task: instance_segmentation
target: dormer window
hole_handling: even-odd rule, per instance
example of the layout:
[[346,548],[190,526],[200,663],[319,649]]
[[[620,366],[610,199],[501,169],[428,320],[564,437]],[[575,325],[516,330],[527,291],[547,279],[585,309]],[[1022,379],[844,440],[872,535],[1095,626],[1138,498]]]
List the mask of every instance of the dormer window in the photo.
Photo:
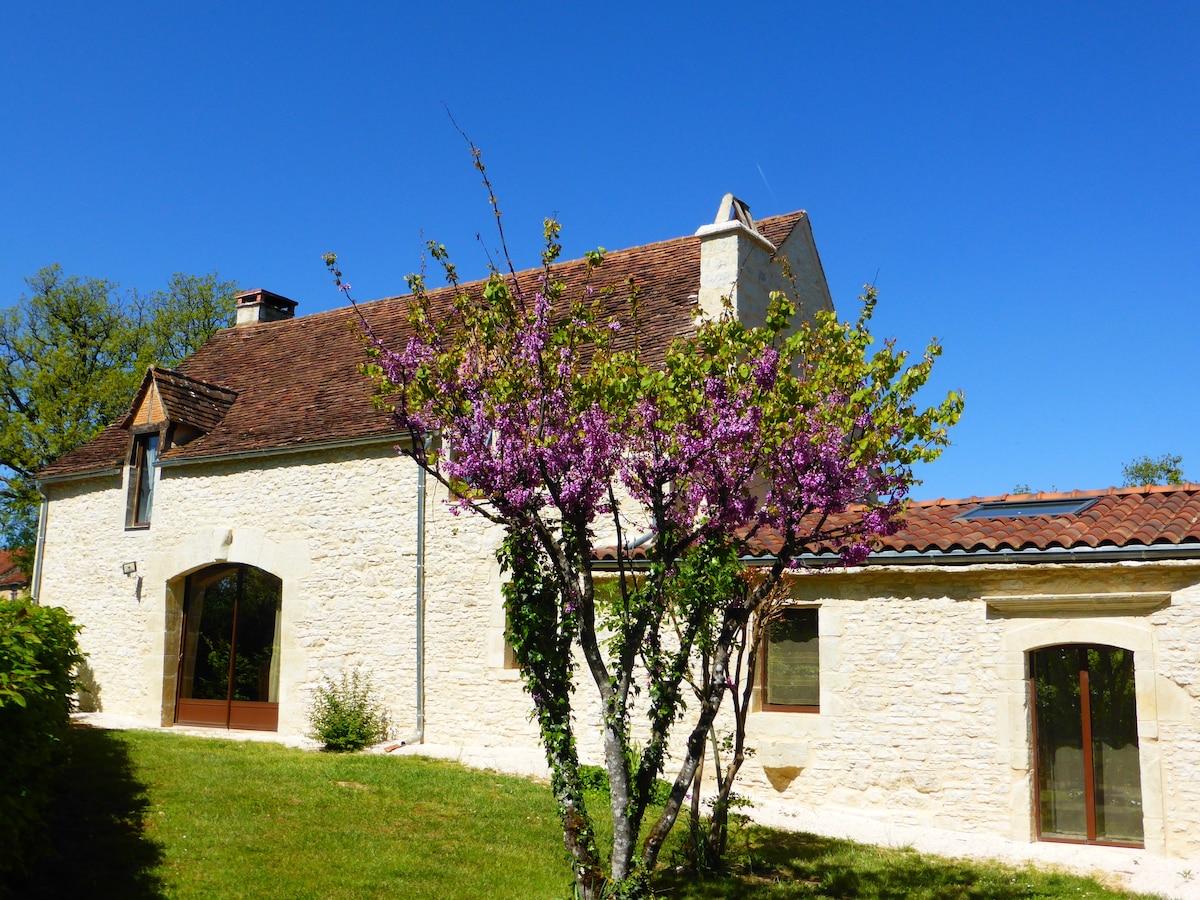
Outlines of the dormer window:
[[127,527],[148,527],[151,519],[155,478],[155,464],[158,458],[160,435],[156,432],[134,435],[130,474],[130,489]]
[[150,525],[156,476],[155,470],[161,454],[169,460],[171,449],[200,439],[219,423],[236,398],[236,392],[176,372],[152,366],[147,372],[128,414],[120,424],[131,433],[126,528],[145,528]]

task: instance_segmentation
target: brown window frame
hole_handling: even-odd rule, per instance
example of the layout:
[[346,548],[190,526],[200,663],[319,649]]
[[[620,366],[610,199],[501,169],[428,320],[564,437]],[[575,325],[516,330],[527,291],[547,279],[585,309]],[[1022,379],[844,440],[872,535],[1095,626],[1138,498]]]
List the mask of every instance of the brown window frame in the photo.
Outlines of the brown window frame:
[[[1130,655],[1130,668],[1134,670],[1135,652],[1123,646],[1097,643],[1063,643],[1036,648],[1027,652],[1026,657],[1030,734],[1032,752],[1033,816],[1038,842],[1075,844],[1083,846],[1107,846],[1144,849],[1145,812],[1143,807],[1143,841],[1136,841],[1100,837],[1098,830],[1096,772],[1093,735],[1094,723],[1091,711],[1091,669],[1088,657],[1088,650],[1119,651]],[[1079,656],[1076,666],[1080,693],[1080,726],[1084,791],[1085,837],[1079,838],[1044,833],[1042,806],[1037,685],[1038,671],[1037,660],[1040,652],[1072,650]],[[1139,776],[1138,789],[1139,802],[1145,797]],[[1140,740],[1135,740],[1134,746],[1138,748],[1140,765],[1141,759]],[[1135,693],[1133,717],[1136,723],[1137,710]]]
[[761,697],[761,708],[765,711],[773,711],[807,713],[820,713],[819,699],[820,687],[820,617],[818,605],[788,606],[781,610],[780,615],[798,614],[811,615],[814,620],[818,651],[818,666],[817,675],[818,703],[814,705],[779,704],[769,702],[769,670],[770,624],[763,630],[760,649],[762,662],[760,687]]
[[151,524],[150,516],[141,519],[141,486],[143,478],[149,479],[148,495],[151,516],[153,512],[154,476],[154,465],[146,466],[146,460],[149,443],[153,439],[157,438],[156,458],[161,454],[163,445],[163,435],[161,429],[157,427],[134,429],[131,436],[130,471],[127,501],[127,512],[126,529],[131,530],[143,530],[149,528]]

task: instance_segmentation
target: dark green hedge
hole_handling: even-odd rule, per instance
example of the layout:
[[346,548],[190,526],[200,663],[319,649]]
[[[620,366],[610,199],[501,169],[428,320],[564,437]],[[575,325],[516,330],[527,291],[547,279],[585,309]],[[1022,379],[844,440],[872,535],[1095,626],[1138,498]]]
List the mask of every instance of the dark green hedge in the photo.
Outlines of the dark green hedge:
[[75,669],[83,659],[76,640],[78,629],[63,609],[37,606],[28,601],[0,601],[0,770],[0,884],[19,871],[42,835],[45,812],[57,770],[65,760],[66,740],[75,687]]

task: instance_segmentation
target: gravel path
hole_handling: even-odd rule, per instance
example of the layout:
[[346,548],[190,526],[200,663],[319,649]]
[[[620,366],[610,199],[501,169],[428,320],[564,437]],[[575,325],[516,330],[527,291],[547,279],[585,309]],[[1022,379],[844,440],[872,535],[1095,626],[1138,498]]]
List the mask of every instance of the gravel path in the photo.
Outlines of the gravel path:
[[[810,811],[771,801],[758,801],[750,812],[755,821],[768,826],[891,847],[911,847],[921,852],[957,858],[989,859],[1015,865],[1031,863],[1041,867],[1055,867],[1097,877],[1110,886],[1182,900],[1200,900],[1200,863],[1159,857],[1142,850],[1036,842],[1021,842],[991,835],[969,834],[925,827],[895,825],[844,812]],[[500,748],[472,748],[426,744],[405,746],[395,742],[377,746],[369,752],[398,756],[408,754],[455,760],[471,767],[547,779],[548,772],[541,752]],[[136,720],[99,713],[76,713],[75,720],[105,728],[133,728],[241,740],[265,740],[315,750],[317,743],[307,738],[285,738],[271,733],[239,731],[215,732],[210,729],[178,727],[158,728]]]

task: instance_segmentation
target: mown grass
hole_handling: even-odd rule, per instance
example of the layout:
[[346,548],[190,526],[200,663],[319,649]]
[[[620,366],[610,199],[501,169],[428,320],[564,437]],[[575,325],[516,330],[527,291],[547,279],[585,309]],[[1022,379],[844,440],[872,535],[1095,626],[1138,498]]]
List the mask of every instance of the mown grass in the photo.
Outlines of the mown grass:
[[[234,898],[558,898],[570,896],[570,873],[551,796],[545,785],[426,759],[318,754],[268,744],[192,738],[178,735],[79,728],[74,731],[72,763],[57,798],[46,856],[36,861],[26,883],[8,887],[19,897]],[[749,828],[737,835],[731,872],[701,881],[664,866],[655,883],[660,894],[686,900],[710,898],[1113,898],[1129,896],[1072,876],[947,860],[805,835]],[[678,844],[664,855],[677,862]]]

